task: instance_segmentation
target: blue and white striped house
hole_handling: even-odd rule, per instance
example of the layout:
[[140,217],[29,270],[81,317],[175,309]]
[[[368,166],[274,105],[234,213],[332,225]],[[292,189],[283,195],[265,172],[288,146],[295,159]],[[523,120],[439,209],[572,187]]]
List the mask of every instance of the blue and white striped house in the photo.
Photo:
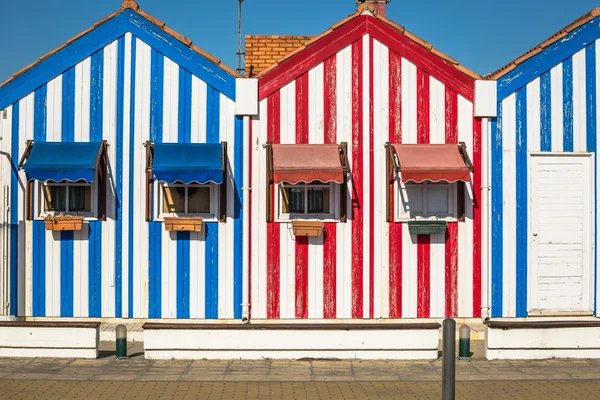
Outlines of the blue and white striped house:
[[597,155],[599,121],[600,59],[600,9],[595,9],[510,64],[488,77],[497,80],[498,117],[490,125],[490,158],[491,194],[489,294],[492,318],[545,316],[552,317],[597,316],[598,246],[598,159]]
[[[8,315],[40,317],[227,319],[242,318],[242,186],[244,121],[236,112],[236,73],[139,8],[135,1],[125,1],[121,9],[11,78],[0,87],[1,184],[4,191],[4,206],[11,209],[2,215],[7,272],[10,288]],[[58,231],[54,224],[71,223],[62,213],[85,217],[81,229]],[[87,168],[94,171],[90,179],[79,177],[86,156],[91,161]],[[189,217],[187,221],[175,218],[167,225],[164,218]],[[39,175],[38,166],[51,175]]]

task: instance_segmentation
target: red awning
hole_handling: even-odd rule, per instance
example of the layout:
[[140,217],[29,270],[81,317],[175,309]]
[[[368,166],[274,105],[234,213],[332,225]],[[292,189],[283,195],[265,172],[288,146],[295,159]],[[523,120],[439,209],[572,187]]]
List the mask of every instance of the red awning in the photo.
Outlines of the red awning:
[[278,184],[283,182],[293,184],[304,182],[308,183],[314,181],[343,183],[344,173],[340,158],[338,144],[272,144],[273,162],[273,167],[272,176],[275,183]]
[[470,171],[462,157],[456,144],[393,144],[399,161],[401,177],[403,182],[413,181],[419,183],[425,181],[430,181],[435,182],[444,181],[452,183],[458,181],[470,182]]

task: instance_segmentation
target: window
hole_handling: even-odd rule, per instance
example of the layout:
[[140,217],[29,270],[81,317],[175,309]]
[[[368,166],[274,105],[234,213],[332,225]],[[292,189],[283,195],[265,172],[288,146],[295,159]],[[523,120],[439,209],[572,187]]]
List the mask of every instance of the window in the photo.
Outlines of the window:
[[74,183],[66,182],[62,182],[56,183],[52,182],[40,183],[42,198],[41,216],[52,215],[62,213],[72,215],[92,216],[93,212],[92,195],[92,185],[84,181],[79,181]]
[[159,214],[159,218],[167,217],[188,216],[195,216],[209,219],[214,218],[217,213],[217,207],[218,203],[216,198],[218,194],[214,184],[188,184],[176,183],[172,184],[160,183],[160,196],[159,201],[160,207]]
[[408,183],[401,185],[397,191],[398,195],[396,203],[397,213],[397,219],[403,221],[418,219],[440,219],[451,220],[456,218],[456,197],[457,184],[424,182],[422,183]]
[[333,184],[313,183],[301,183],[296,185],[286,184],[280,184],[278,192],[279,214],[279,219],[307,219],[311,218],[316,219],[335,219],[334,204],[335,193]]

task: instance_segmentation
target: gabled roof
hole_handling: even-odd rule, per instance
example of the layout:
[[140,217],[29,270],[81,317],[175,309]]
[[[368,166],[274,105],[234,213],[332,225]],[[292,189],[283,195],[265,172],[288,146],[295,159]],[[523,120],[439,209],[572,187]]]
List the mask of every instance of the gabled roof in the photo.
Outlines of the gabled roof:
[[552,36],[499,70],[486,76],[486,79],[497,80],[498,93],[497,102],[501,101],[554,67],[596,41],[600,36],[600,8],[595,8],[570,24]]
[[18,71],[0,86],[0,110],[19,100],[37,88],[117,39],[126,33],[130,32],[205,81],[230,98],[235,98],[235,78],[242,77],[239,73],[225,65],[221,61],[192,43],[192,40],[171,29],[162,21],[140,9],[136,1],[125,0],[119,10],[97,22],[93,26],[70,39],[66,43],[44,55],[35,62]]
[[287,55],[301,46],[307,41],[313,38],[312,36],[268,35],[246,35],[245,40],[245,77],[254,77],[265,69],[269,67],[282,57]]
[[545,49],[551,45],[562,39],[570,33],[580,27],[592,20],[596,17],[600,15],[600,8],[596,8],[577,19],[541,43],[498,70],[487,75],[485,79],[497,80],[508,73],[527,60],[542,52]]
[[446,78],[446,84],[468,99],[473,100],[473,80],[482,79],[480,75],[463,66],[456,60],[436,49],[429,43],[410,33],[402,26],[378,14],[373,5],[366,3],[358,7],[357,11],[320,34],[307,41],[296,50],[279,59],[270,67],[261,72],[258,76],[259,80],[259,99],[263,99],[271,93],[350,44],[365,34],[369,34],[387,46],[405,56],[412,55],[411,63],[416,58],[427,57],[431,60],[438,59],[432,63],[417,63],[417,66],[427,71],[437,78]]

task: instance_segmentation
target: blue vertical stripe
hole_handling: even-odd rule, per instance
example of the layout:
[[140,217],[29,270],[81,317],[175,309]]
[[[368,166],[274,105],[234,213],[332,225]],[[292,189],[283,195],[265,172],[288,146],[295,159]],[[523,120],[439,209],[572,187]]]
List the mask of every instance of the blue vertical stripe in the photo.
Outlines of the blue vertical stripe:
[[[73,287],[74,263],[73,259],[74,253],[74,236],[72,231],[65,231],[60,233],[61,265],[61,288],[60,292],[61,298],[61,317],[72,317],[74,296]],[[63,75],[62,108],[62,142],[74,142],[75,108],[75,76],[76,78],[75,66],[66,71]]]
[[516,94],[516,203],[516,317],[527,317],[527,271],[528,249],[528,219],[527,210],[528,206],[527,167],[527,94],[526,87],[522,87]]
[[[596,123],[597,119],[596,72],[596,45],[593,43],[586,47],[586,139],[586,150],[591,153],[598,155],[596,151],[597,143],[597,128]],[[598,250],[595,244],[597,243],[598,228],[597,223],[594,223],[594,247],[595,251],[594,256],[594,307],[595,315],[598,315],[597,302],[597,281],[598,267],[597,258]],[[598,202],[597,195],[597,162],[594,162],[594,221],[597,221],[598,210],[597,206]]]
[[243,152],[250,149],[243,149],[243,121],[242,117],[236,117],[235,121],[234,152],[234,170],[235,174],[234,179],[235,186],[234,195],[234,287],[234,318],[239,319],[242,317],[242,295],[243,287],[242,283],[243,279],[243,217],[244,219],[242,202],[243,172],[244,168],[243,163]]
[[190,283],[189,279],[190,269],[190,232],[177,232],[177,318],[184,319],[190,319]]
[[491,136],[491,165],[493,165],[492,172],[492,202],[492,219],[491,223],[492,231],[491,262],[492,285],[491,292],[491,317],[502,317],[503,299],[503,194],[502,181],[503,175],[502,130],[502,104],[499,102],[497,119],[492,121]]
[[[149,222],[149,244],[148,248],[149,254],[149,281],[148,285],[149,289],[148,297],[149,305],[149,318],[160,318],[162,306],[162,265],[161,267],[162,224],[158,222]],[[159,143],[163,141],[163,116],[164,98],[163,94],[164,86],[164,56],[153,48],[151,51],[151,76],[150,99],[150,137],[152,141]],[[154,210],[152,209],[152,215],[154,215]],[[153,207],[153,202],[151,202],[151,207]]]
[[118,45],[116,99],[116,144],[115,183],[115,189],[116,193],[115,200],[115,280],[115,314],[116,318],[121,318],[123,314],[122,305],[122,243],[123,239],[122,232],[123,204],[122,206],[123,184],[123,161],[124,129],[124,104],[125,44],[124,36],[118,39]]
[[[177,240],[177,318],[190,318],[190,313],[190,232],[177,232]],[[179,68],[178,119],[178,143],[191,143],[191,128],[192,78],[191,74],[185,69]]]
[[20,256],[18,249],[19,213],[19,188],[17,164],[20,158],[19,149],[20,138],[19,135],[19,103],[17,102],[12,107],[11,155],[12,171],[10,183],[10,264],[10,314],[14,316],[18,315],[19,284],[18,269]]
[[63,73],[62,80],[62,142],[73,142],[74,140],[75,105],[75,67],[73,67]]
[[[102,317],[102,221],[90,221],[88,224],[89,228],[88,247],[88,282],[89,290],[88,311],[90,317]],[[104,51],[103,49],[91,56],[90,99],[90,141],[97,142],[103,140],[103,115],[104,61]],[[100,189],[97,194],[100,196]]]
[[563,150],[566,152],[573,152],[573,74],[572,57],[570,57],[563,62],[563,121],[564,129]]
[[[205,261],[206,297],[205,302],[206,306],[205,315],[207,319],[214,319],[218,318],[218,250],[218,235],[219,223],[207,223],[205,226]],[[207,116],[206,143],[219,143],[220,123],[220,93],[208,85],[207,90]]]
[[[44,255],[38,255],[38,257],[34,257],[34,262],[32,274],[33,292],[33,301],[32,303],[34,316],[46,316],[46,303],[45,299],[46,277],[46,270],[45,255],[46,251],[45,240],[45,228],[42,221],[35,221],[34,226],[33,253],[44,253]],[[47,94],[47,86],[45,85],[35,91],[34,96],[34,141],[42,142],[46,141],[46,128],[47,110],[46,106]]]
[[32,313],[34,317],[42,317],[46,315],[45,292],[45,287],[46,241],[46,233],[44,221],[38,220],[34,220],[32,230],[32,258],[33,265],[32,278]]
[[134,191],[134,179],[133,175],[134,167],[134,159],[135,137],[134,133],[135,127],[135,84],[136,76],[135,72],[136,68],[136,38],[132,34],[131,41],[131,76],[130,99],[130,121],[129,144],[129,169],[130,173],[129,178],[129,204],[128,206],[129,214],[128,251],[128,314],[129,318],[133,318],[133,303],[134,299],[133,294],[133,281],[134,245],[135,245],[133,233],[134,215],[134,197],[137,197]]
[[74,245],[74,235],[73,231],[63,231],[61,234],[61,297],[61,317],[73,317],[74,281]]
[[546,152],[551,151],[551,75],[550,71],[549,71],[541,75],[540,80],[540,125],[541,129],[540,136],[540,150]]
[[205,264],[206,268],[205,285],[205,319],[218,319],[218,249],[219,245],[218,236],[219,223],[206,223],[203,228],[205,232]]

